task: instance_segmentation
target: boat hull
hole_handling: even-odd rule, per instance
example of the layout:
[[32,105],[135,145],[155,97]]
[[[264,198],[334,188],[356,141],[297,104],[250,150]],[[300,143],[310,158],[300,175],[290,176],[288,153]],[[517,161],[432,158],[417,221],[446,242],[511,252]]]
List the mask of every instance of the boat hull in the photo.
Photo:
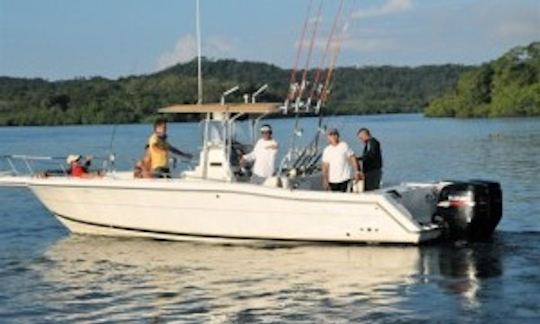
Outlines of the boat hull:
[[401,243],[416,244],[438,238],[440,234],[437,227],[426,228],[417,223],[406,210],[381,193],[349,194],[280,189],[243,184],[225,183],[209,181],[160,181],[82,180],[65,179],[55,180],[37,180],[30,182],[29,187],[46,207],[72,232],[78,233],[102,235],[148,237],[157,239],[224,242],[248,242],[256,240],[272,240],[298,242],[383,243]]

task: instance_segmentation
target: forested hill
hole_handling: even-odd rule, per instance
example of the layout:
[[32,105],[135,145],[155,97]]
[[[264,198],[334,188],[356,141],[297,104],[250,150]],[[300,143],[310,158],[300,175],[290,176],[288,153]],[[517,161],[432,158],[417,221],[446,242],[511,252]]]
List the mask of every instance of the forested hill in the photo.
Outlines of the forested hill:
[[[0,125],[47,125],[145,122],[155,118],[157,108],[177,103],[195,103],[197,93],[196,62],[183,63],[153,74],[126,77],[113,80],[99,77],[57,81],[52,82],[41,79],[31,79],[0,77]],[[364,114],[394,112],[421,112],[429,101],[452,88],[461,73],[472,68],[458,65],[415,67],[367,67],[361,68],[345,67],[337,69],[328,108],[326,114]],[[223,91],[238,84],[242,89],[228,101],[240,101],[243,94],[252,92],[265,83],[270,85],[269,90],[259,97],[260,101],[282,101],[287,91],[290,72],[270,64],[227,60],[210,61],[205,59],[203,63],[204,87],[204,98],[206,102],[217,102]]]
[[500,117],[523,116],[540,116],[540,42],[534,42],[527,46],[516,47],[496,60],[465,72],[461,75],[455,87],[439,98],[433,100],[426,110],[426,115],[431,116],[468,117]]

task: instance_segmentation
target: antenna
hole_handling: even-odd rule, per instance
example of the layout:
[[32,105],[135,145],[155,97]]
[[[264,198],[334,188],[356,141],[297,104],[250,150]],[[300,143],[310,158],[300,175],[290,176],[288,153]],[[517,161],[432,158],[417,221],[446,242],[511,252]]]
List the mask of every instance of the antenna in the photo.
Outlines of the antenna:
[[201,39],[200,16],[200,0],[196,0],[196,23],[197,51],[198,73],[198,99],[197,103],[202,105],[203,101],[203,90],[202,79],[201,56]]

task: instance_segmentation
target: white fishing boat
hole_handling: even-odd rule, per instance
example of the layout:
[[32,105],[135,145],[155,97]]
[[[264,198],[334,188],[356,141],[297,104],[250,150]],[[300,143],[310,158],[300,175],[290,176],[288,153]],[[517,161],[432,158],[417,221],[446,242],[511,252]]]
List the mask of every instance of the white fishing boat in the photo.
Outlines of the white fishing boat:
[[[121,236],[135,236],[174,240],[196,240],[224,242],[254,240],[269,240],[352,243],[363,242],[415,244],[440,238],[450,224],[450,235],[477,238],[489,237],[501,217],[501,197],[499,184],[480,181],[461,183],[442,182],[430,183],[408,183],[369,192],[336,193],[323,190],[318,165],[320,150],[308,147],[289,153],[275,177],[270,178],[262,185],[250,184],[233,157],[242,145],[235,138],[236,117],[243,115],[257,116],[280,112],[277,104],[252,104],[180,105],[161,109],[167,113],[205,113],[203,141],[197,165],[193,169],[185,170],[169,179],[135,179],[132,172],[109,172],[103,178],[83,179],[61,174],[44,176],[43,170],[35,170],[32,174],[24,175],[14,169],[0,177],[0,186],[27,186],[55,217],[74,233]],[[31,157],[7,156],[13,166],[16,159],[32,160]]]
[[[293,72],[289,94],[284,104],[256,103],[254,94],[251,103],[225,104],[225,96],[237,88],[224,93],[220,104],[202,104],[201,72],[199,59],[199,103],[192,105],[176,105],[161,109],[160,112],[169,114],[198,113],[204,117],[203,138],[197,164],[191,169],[175,173],[171,179],[135,179],[132,172],[119,172],[110,168],[103,177],[88,179],[72,177],[62,172],[54,174],[33,167],[29,161],[54,159],[50,157],[3,156],[10,169],[0,174],[0,186],[21,186],[30,189],[49,211],[73,233],[119,236],[133,236],[172,240],[188,240],[226,242],[248,242],[262,240],[356,243],[399,243],[416,244],[445,237],[482,238],[490,237],[502,215],[500,187],[498,183],[485,181],[416,183],[406,183],[369,192],[336,193],[323,190],[320,170],[321,138],[325,129],[321,115],[329,90],[333,66],[339,49],[331,45],[336,23],[334,24],[325,55],[331,62],[330,68],[318,70],[312,82],[308,82],[305,68],[301,81],[296,81]],[[261,118],[271,114],[294,114],[296,122],[291,132],[291,143],[274,176],[261,185],[251,184],[238,162],[239,152],[247,152],[247,143],[242,143],[237,137],[238,118],[249,117],[255,126]],[[319,123],[312,141],[302,147],[296,139],[302,135],[298,124],[303,114],[319,115]],[[22,161],[29,169],[25,175],[16,165],[16,161]]]

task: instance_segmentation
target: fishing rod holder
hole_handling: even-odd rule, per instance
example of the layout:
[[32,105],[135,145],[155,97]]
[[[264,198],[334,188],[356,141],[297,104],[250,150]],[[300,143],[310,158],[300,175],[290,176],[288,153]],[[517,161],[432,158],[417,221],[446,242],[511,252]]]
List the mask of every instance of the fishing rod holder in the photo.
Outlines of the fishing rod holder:
[[251,97],[251,101],[252,103],[256,103],[256,98],[269,87],[268,84],[265,84],[262,86],[253,93]]
[[229,95],[239,90],[240,87],[238,85],[234,87],[229,89],[222,93],[220,102],[223,106],[225,103],[225,98]]

